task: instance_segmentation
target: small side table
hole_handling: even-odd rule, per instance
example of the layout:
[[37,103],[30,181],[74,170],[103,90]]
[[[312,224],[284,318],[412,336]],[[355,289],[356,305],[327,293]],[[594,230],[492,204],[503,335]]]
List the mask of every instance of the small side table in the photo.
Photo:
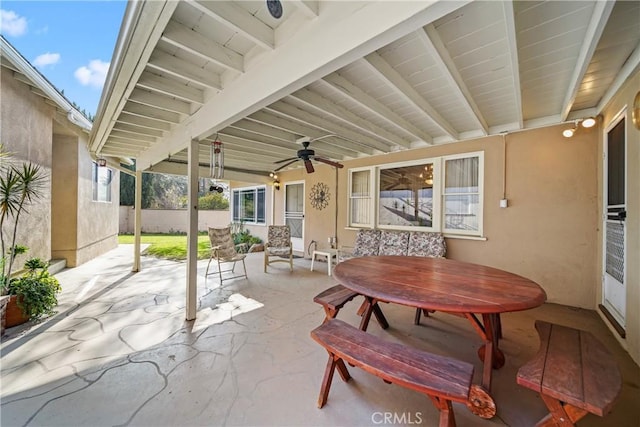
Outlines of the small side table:
[[325,256],[327,259],[328,271],[328,275],[331,276],[333,258],[337,257],[337,249],[323,249],[321,250],[314,250],[312,255],[311,262],[311,271],[313,271],[314,263],[317,255]]

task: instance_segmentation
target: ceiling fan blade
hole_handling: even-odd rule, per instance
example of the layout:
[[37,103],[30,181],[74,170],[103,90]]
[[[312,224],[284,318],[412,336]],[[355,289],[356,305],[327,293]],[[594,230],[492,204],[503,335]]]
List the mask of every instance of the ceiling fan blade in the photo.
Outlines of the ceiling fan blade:
[[[291,160],[291,161],[276,169],[273,171],[275,172],[279,171],[290,165],[298,160],[298,158],[293,159],[295,160]],[[290,160],[289,158],[288,160]]]
[[274,164],[283,163],[285,162],[295,160],[293,161],[298,160],[298,157],[290,157],[292,158],[282,159],[284,160],[275,161]]
[[314,168],[311,161],[309,159],[305,159],[304,162],[307,173],[312,173],[314,172]]
[[330,160],[318,157],[314,157],[314,160],[330,165],[337,168],[342,168],[345,166],[341,164],[336,162],[330,161]]

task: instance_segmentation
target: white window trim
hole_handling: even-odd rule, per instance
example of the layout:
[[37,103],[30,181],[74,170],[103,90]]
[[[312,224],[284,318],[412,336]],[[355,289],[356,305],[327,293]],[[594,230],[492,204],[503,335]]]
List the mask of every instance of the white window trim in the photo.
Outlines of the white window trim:
[[[379,223],[379,189],[377,183],[380,183],[380,171],[387,169],[419,165],[430,163],[434,164],[433,177],[441,175],[441,157],[435,157],[433,158],[423,158],[423,159],[392,163],[381,165],[375,168],[375,179],[376,183],[375,190],[375,197],[374,212],[376,228],[382,229],[414,231],[417,230],[432,232],[440,230],[440,214],[436,215],[432,218],[432,227],[420,226],[384,225]],[[440,204],[442,200],[440,186],[433,186],[433,204],[432,211],[438,214],[441,210]]]
[[248,191],[250,190],[255,191],[256,200],[257,198],[257,190],[261,188],[265,190],[264,213],[264,222],[250,221],[243,221],[244,224],[247,224],[259,226],[266,226],[267,222],[267,192],[266,185],[258,185],[256,186],[252,186],[233,188],[230,191],[231,218],[231,222],[234,222],[236,207],[234,203],[234,192],[239,191],[237,192]]
[[[112,184],[115,173],[113,169],[105,166],[101,167],[94,161],[92,161],[92,177],[91,184],[92,182],[91,194],[91,198],[93,203],[102,203],[109,204],[113,203],[113,189]],[[93,170],[94,166],[96,169],[96,180],[99,180],[99,170],[102,168],[106,169],[110,171],[111,179],[108,185],[109,187],[109,200],[100,200],[94,197],[94,186],[99,185],[99,183],[93,180]]]
[[463,230],[446,228],[446,221],[443,221],[441,231],[446,234],[470,236],[484,236],[483,231],[484,192],[484,151],[478,151],[476,152],[462,153],[453,155],[443,156],[441,158],[442,164],[440,186],[442,193],[440,197],[441,201],[441,213],[440,218],[444,218],[445,214],[444,210],[445,206],[444,200],[445,196],[444,187],[444,182],[446,171],[446,161],[464,158],[478,157],[478,192],[479,196],[478,217],[478,230]]
[[[375,206],[377,202],[375,172],[375,167],[361,167],[359,168],[353,168],[348,170],[348,212],[347,210],[348,218],[348,227],[359,228],[374,228],[374,224],[376,223]],[[370,221],[367,223],[357,223],[351,222],[352,216],[352,201],[353,199],[351,194],[352,190],[352,177],[354,172],[369,171],[369,187],[370,201],[369,199]]]
[[[369,228],[430,231],[441,232],[448,237],[486,240],[483,229],[484,225],[484,199],[485,195],[484,186],[484,151],[476,151],[436,157],[364,167],[352,168],[348,170],[348,208],[347,212],[348,218],[346,229],[356,230],[362,228]],[[432,162],[434,166],[434,177],[439,177],[439,185],[433,186],[433,212],[438,214],[433,216],[432,227],[416,226],[399,226],[381,225],[378,221],[379,193],[378,184],[380,180],[380,170],[423,164]],[[479,196],[478,217],[478,230],[465,230],[445,228],[444,215],[444,189],[445,167],[446,161],[477,156],[479,160],[478,173],[478,192]],[[369,206],[371,223],[351,223],[352,199],[351,195],[352,183],[352,173],[361,171],[370,171],[370,190],[371,198]]]

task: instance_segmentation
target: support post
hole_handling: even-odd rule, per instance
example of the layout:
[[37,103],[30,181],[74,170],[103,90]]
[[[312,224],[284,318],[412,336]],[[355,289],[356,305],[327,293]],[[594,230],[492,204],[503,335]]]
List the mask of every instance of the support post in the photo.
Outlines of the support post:
[[142,188],[142,170],[136,170],[135,177],[135,189],[134,212],[134,260],[132,268],[132,272],[140,272],[141,234],[141,210]]
[[198,193],[199,145],[197,140],[191,140],[188,147],[188,214],[187,237],[187,258],[186,281],[186,320],[194,320],[196,317],[197,301],[197,251],[198,229]]

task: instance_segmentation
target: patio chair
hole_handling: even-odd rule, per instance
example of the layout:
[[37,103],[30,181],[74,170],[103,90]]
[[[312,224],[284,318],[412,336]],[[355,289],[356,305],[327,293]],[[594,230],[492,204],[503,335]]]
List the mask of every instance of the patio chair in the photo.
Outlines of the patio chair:
[[[272,263],[279,262],[288,262],[290,266],[290,271],[293,271],[293,258],[291,236],[289,225],[272,225],[268,227],[268,232],[267,241],[264,246],[264,272],[267,273],[267,266]],[[275,260],[271,258],[275,256]]]
[[[209,275],[208,271],[212,260],[216,260],[218,267],[218,273],[221,285],[223,280],[227,280],[235,278],[243,277],[247,278],[245,261],[246,254],[239,254],[234,243],[230,227],[220,228],[213,228],[209,227],[208,232],[211,245],[211,255],[206,270],[205,277]],[[237,261],[242,261],[244,271],[244,275],[239,275],[223,278],[222,273],[230,272],[234,272]],[[222,264],[233,263],[231,269],[222,270]],[[215,272],[210,273],[214,274]]]

